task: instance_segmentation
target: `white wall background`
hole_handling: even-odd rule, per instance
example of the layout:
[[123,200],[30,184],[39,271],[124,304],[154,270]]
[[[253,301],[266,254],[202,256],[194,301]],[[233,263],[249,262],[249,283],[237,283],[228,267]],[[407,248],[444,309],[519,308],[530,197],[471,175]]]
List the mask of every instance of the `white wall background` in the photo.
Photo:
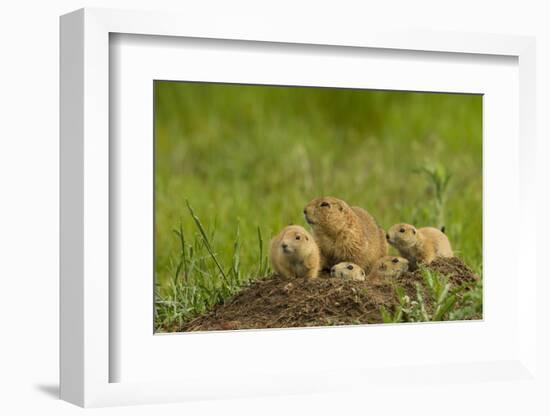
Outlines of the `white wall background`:
[[[541,236],[550,234],[550,223],[542,221],[550,210],[548,194],[550,125],[544,125],[550,112],[550,14],[546,9],[546,1],[463,0],[459,1],[423,0],[337,2],[272,0],[268,2],[236,0],[226,2],[202,1],[135,0],[87,1],[53,0],[49,1],[13,0],[0,5],[0,191],[0,310],[1,322],[0,363],[0,414],[80,414],[81,409],[57,400],[58,370],[58,63],[58,16],[81,7],[103,7],[172,10],[201,14],[222,14],[229,19],[236,13],[245,13],[253,18],[272,19],[282,24],[303,24],[305,31],[310,21],[324,22],[329,26],[384,24],[390,26],[529,35],[537,35],[538,70],[539,204],[539,264],[542,268],[548,241]],[[343,413],[422,414],[549,414],[549,404],[541,390],[495,382],[481,387],[461,384],[448,388],[438,386],[401,392],[397,397],[390,388],[385,396],[370,397],[367,392],[361,397],[344,394],[223,401],[93,410],[97,414],[219,414]],[[549,333],[541,331],[541,367],[550,375],[547,355],[550,350]],[[547,323],[549,314],[543,302],[539,302],[539,320]],[[544,282],[537,288],[540,294],[550,293],[549,283]]]

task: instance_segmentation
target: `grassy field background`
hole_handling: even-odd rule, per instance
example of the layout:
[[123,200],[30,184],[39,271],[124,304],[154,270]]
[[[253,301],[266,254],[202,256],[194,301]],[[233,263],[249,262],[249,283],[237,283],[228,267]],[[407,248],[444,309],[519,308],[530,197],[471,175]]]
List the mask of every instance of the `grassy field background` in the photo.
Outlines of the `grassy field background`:
[[306,226],[302,213],[304,205],[313,198],[324,195],[335,196],[367,209],[385,229],[397,222],[408,222],[420,226],[444,226],[457,254],[480,275],[482,262],[482,96],[474,95],[213,84],[156,81],[155,86],[155,189],[156,323],[158,331],[167,331],[229,297],[249,281],[269,274],[266,249],[270,238],[284,226],[292,223]]

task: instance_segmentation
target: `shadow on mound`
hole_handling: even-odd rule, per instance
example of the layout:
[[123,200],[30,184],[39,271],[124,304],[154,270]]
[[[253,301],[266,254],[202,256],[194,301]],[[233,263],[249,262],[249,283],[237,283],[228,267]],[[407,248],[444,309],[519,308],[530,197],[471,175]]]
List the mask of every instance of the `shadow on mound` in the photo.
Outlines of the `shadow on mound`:
[[[286,279],[276,276],[255,281],[239,293],[211,311],[192,320],[181,326],[177,331],[196,331],[326,326],[359,324],[382,323],[381,306],[390,311],[398,307],[399,302],[394,285],[399,285],[411,299],[416,295],[418,282],[425,291],[425,285],[421,271],[403,273],[398,279],[371,281],[358,281],[344,280],[323,276],[315,280],[297,279]],[[437,259],[428,268],[447,276],[452,286],[475,283],[480,278],[458,258]]]

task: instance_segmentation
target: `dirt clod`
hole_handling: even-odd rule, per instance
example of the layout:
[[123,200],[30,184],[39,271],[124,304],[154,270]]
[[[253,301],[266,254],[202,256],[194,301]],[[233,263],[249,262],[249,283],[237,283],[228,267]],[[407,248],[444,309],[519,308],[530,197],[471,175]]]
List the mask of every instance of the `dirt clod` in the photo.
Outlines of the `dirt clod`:
[[[324,275],[315,280],[299,279],[285,279],[278,276],[273,276],[255,281],[223,304],[217,305],[213,310],[182,325],[179,331],[198,331],[323,326],[376,323],[382,323],[380,310],[382,306],[388,310],[392,310],[399,304],[395,293],[394,284],[400,285],[411,298],[416,297],[417,282],[424,286],[424,281],[421,272],[417,271],[405,273],[393,281],[376,280],[358,281],[337,279]],[[474,282],[480,278],[458,258],[436,259],[428,268],[447,276],[450,283],[455,286]]]

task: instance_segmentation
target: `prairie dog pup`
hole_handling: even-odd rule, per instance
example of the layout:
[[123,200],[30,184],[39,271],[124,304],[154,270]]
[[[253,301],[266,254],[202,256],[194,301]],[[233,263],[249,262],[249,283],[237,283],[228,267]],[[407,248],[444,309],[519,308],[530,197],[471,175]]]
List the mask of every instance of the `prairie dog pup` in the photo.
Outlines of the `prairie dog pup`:
[[345,201],[332,197],[321,197],[310,201],[303,210],[305,218],[312,228],[313,235],[319,247],[321,255],[321,268],[329,268],[341,262],[351,262],[357,264],[368,273],[376,261],[387,254],[388,246],[383,231],[369,213],[358,207],[350,207]]
[[318,277],[320,258],[319,249],[313,237],[303,227],[295,225],[291,225],[286,227],[276,236],[271,240],[270,247],[270,259],[274,270],[280,275],[287,278],[308,278],[312,279]]
[[398,250],[402,256],[406,258],[416,267],[417,263],[429,264],[438,257],[453,257],[453,253],[450,242],[446,235],[438,229],[431,227],[425,227],[417,229],[413,226],[409,224],[402,223],[393,225],[388,231],[387,236],[388,242]]
[[390,278],[396,278],[409,269],[409,261],[403,257],[391,256],[385,256],[378,260],[372,270],[367,279]]
[[365,273],[363,269],[359,266],[353,263],[347,262],[341,262],[331,268],[330,273],[331,277],[344,279],[361,281],[365,280]]

